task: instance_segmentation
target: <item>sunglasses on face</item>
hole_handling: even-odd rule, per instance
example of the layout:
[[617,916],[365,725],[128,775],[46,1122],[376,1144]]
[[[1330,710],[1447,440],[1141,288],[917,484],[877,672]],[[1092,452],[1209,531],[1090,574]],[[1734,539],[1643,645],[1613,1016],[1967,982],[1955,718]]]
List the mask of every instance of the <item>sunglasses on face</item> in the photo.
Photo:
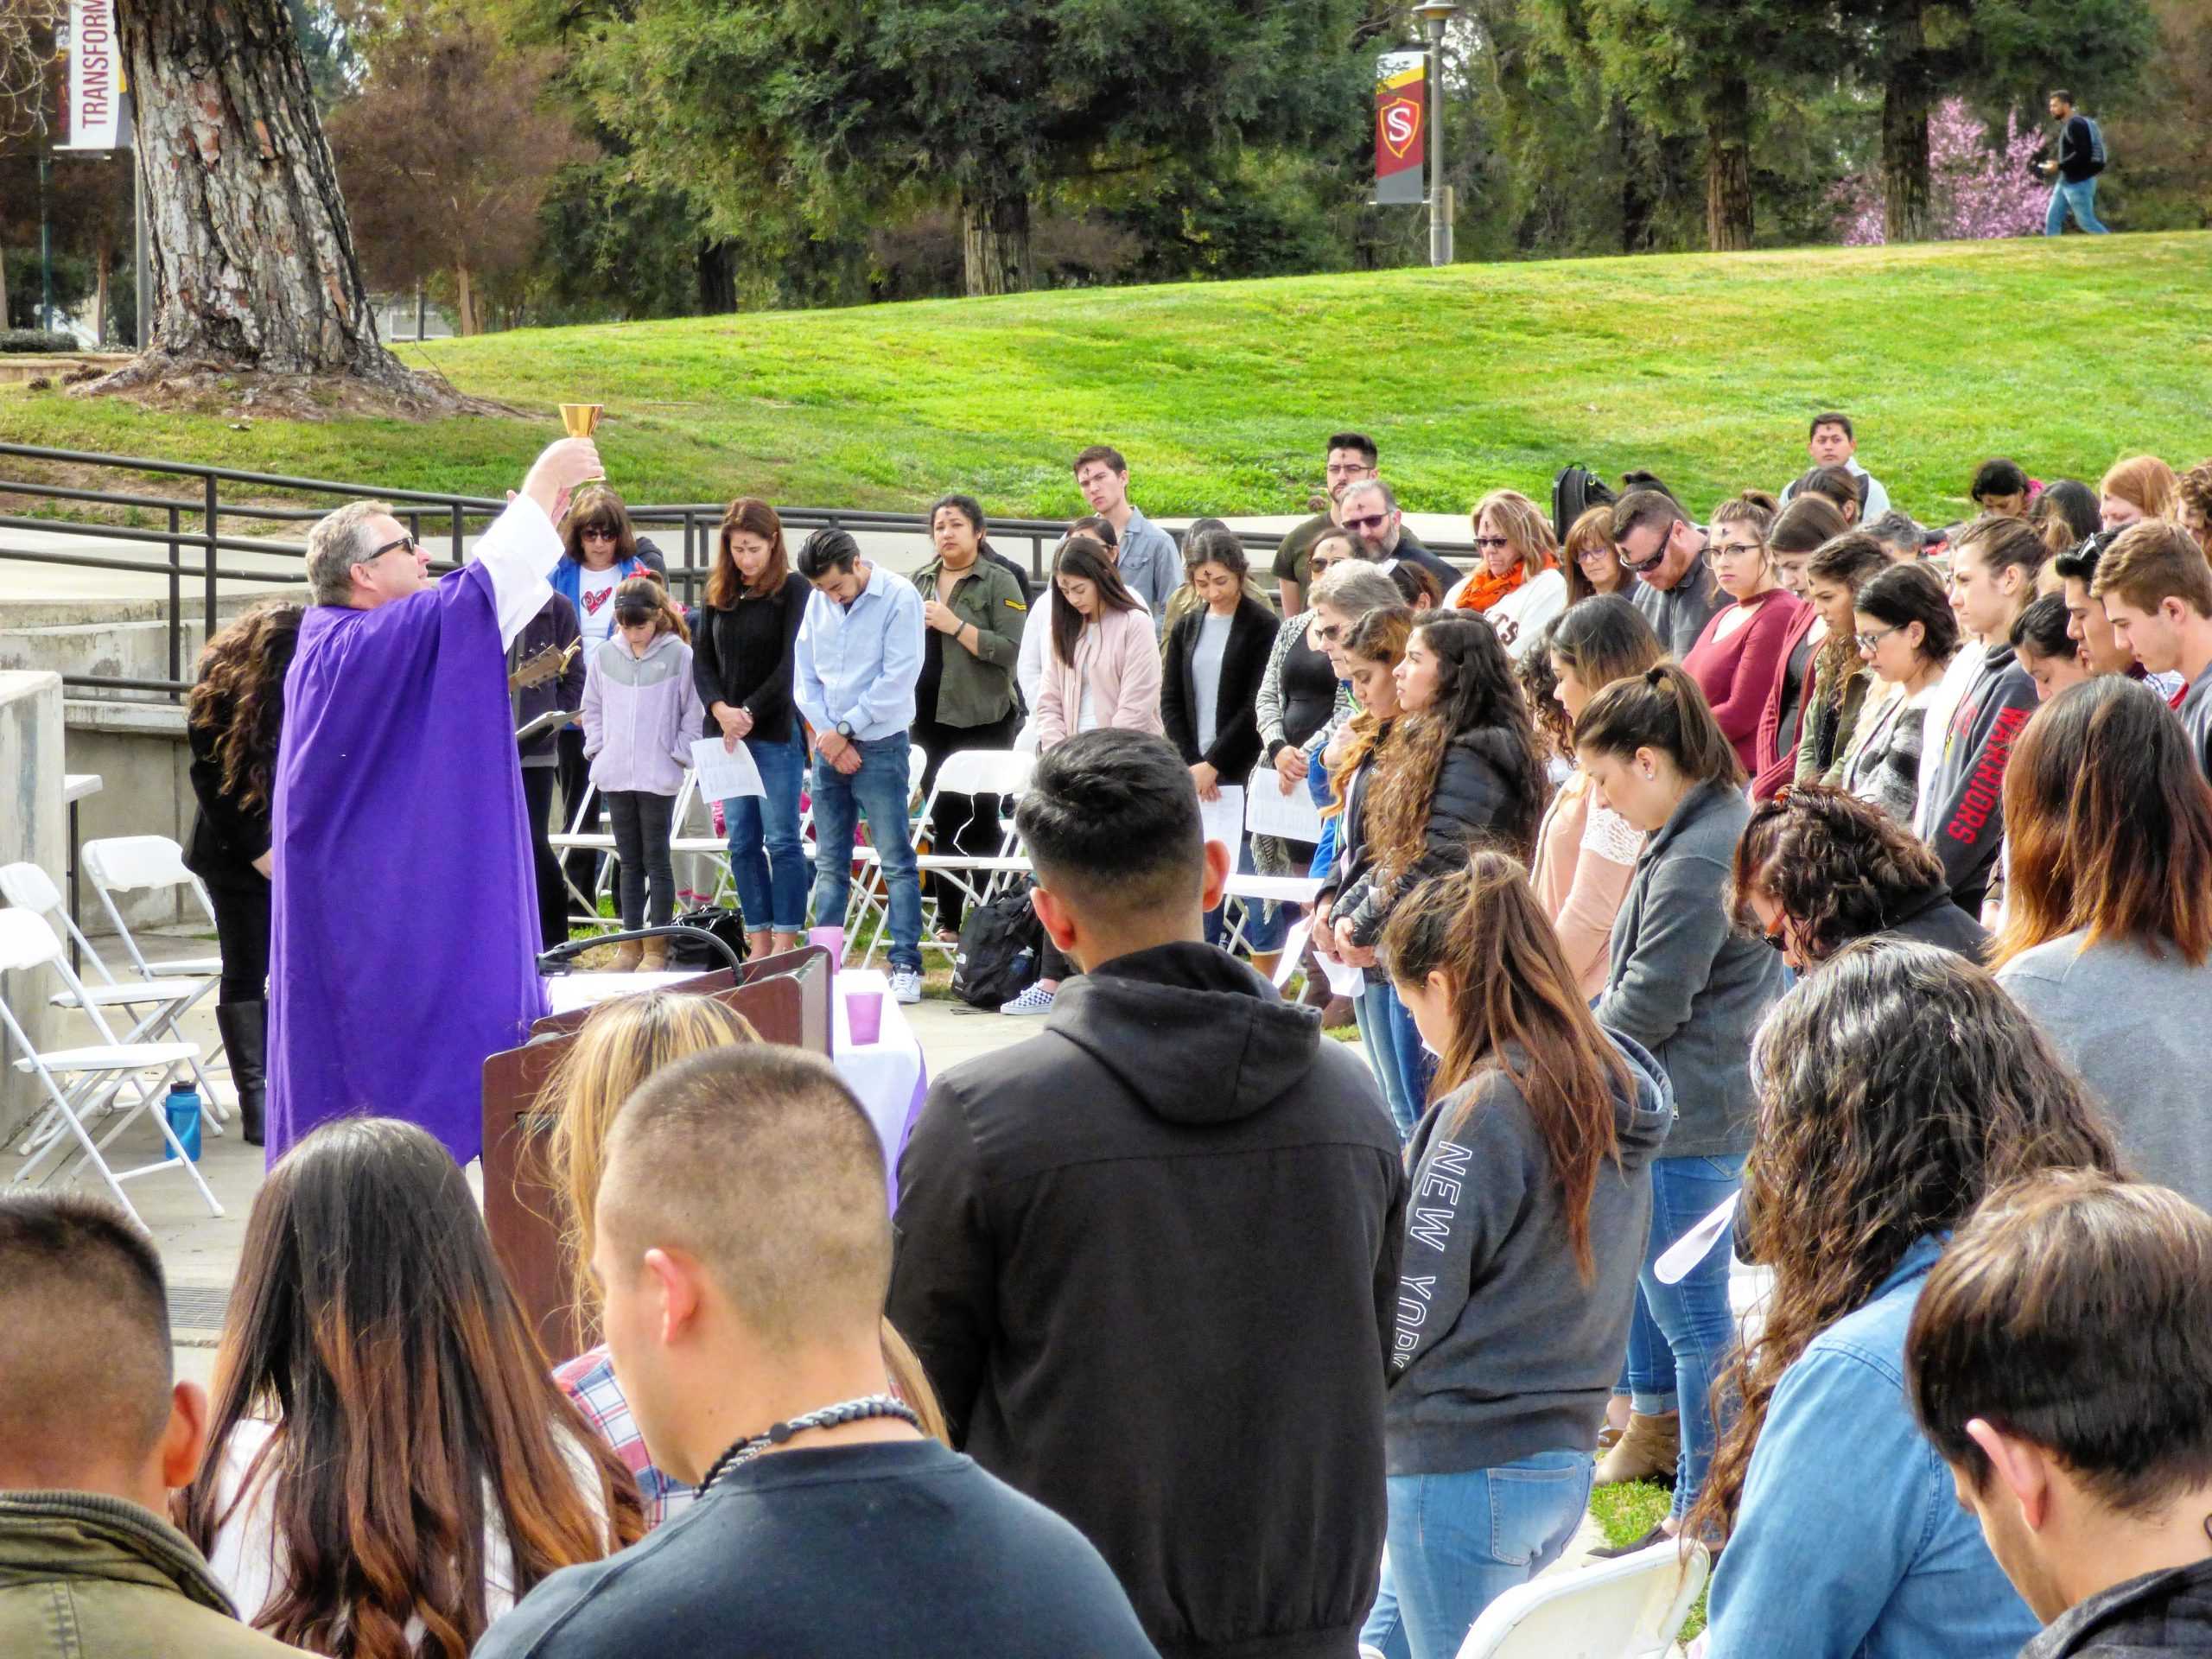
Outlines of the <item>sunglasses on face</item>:
[[1503,550],[1510,548],[1511,544],[1510,538],[1502,536],[1490,537],[1478,535],[1475,538],[1475,545],[1482,550]]
[[616,541],[619,537],[611,527],[594,525],[583,527],[579,533],[581,541]]
[[1343,632],[1342,628],[1337,625],[1318,624],[1311,630],[1316,641],[1324,645],[1338,643]]
[[1350,518],[1345,521],[1345,527],[1360,532],[1388,524],[1390,515],[1386,512]]
[[393,551],[404,550],[411,556],[419,551],[419,544],[415,537],[410,534],[385,544],[374,550],[362,563],[372,563]]

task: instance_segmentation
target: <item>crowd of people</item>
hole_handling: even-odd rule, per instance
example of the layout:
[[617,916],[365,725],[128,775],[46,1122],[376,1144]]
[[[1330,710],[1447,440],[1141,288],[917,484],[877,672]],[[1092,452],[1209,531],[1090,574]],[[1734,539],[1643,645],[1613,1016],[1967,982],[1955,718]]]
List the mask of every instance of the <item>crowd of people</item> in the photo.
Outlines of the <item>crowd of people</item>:
[[[911,582],[827,529],[790,555],[771,509],[733,504],[707,601],[688,619],[637,557],[605,494],[579,494],[576,584],[609,633],[584,664],[582,755],[633,844],[694,734],[750,747],[768,792],[728,818],[746,925],[773,945],[806,923],[797,795],[812,793],[817,918],[841,916],[861,819],[887,887],[894,968],[917,974],[925,914],[909,830],[908,753],[1035,742],[1035,772],[1010,812],[1046,944],[1031,1038],[936,1076],[887,1192],[883,1147],[836,1073],[707,1001],[656,990],[600,1007],[540,1100],[586,1347],[548,1357],[516,1309],[449,1146],[385,1116],[325,1123],[280,1158],[256,1201],[210,1397],[172,1378],[159,1259],[108,1205],[49,1194],[0,1198],[0,1311],[20,1339],[0,1347],[0,1646],[23,1654],[185,1651],[549,1659],[675,1643],[705,1654],[1014,1651],[1450,1659],[1486,1605],[1566,1553],[1599,1484],[1669,1483],[1669,1513],[1624,1550],[1705,1548],[1714,1561],[1704,1655],[2061,1656],[2212,1651],[2212,1163],[2200,1122],[2212,1030],[2212,467],[2125,459],[2092,488],[1993,460],[1973,474],[1974,518],[1929,529],[1894,508],[1837,413],[1812,422],[1808,470],[1777,496],[1745,489],[1695,515],[1656,477],[1561,474],[1550,510],[1510,491],[1481,499],[1468,573],[1418,546],[1363,436],[1329,439],[1329,506],[1284,539],[1264,594],[1235,534],[1202,520],[1165,591],[1118,453],[1087,450],[1075,470],[1094,516],[1071,527],[1041,597],[991,556],[982,507],[948,495],[931,515],[938,561]],[[268,730],[288,616],[265,611],[215,644],[194,715],[204,858],[267,874]],[[1355,983],[1356,1052],[1271,986],[1284,912],[1248,917],[1240,963],[1220,917],[1237,869],[1316,877],[1307,980]],[[1319,801],[1321,841],[1208,837],[1205,802],[1240,779]],[[625,851],[622,903],[657,914],[657,868]],[[1005,804],[966,808],[969,846],[997,840]],[[258,988],[226,931],[226,1007]],[[1755,1308],[1737,1306],[1738,1261],[1771,1278]]]

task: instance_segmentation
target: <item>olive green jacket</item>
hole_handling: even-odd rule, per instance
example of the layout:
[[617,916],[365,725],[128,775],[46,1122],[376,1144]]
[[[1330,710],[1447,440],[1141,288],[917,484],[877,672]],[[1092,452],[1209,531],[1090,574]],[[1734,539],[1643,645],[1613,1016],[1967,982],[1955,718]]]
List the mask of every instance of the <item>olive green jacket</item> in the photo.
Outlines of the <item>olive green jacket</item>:
[[10,1659],[271,1659],[299,1651],[243,1625],[205,1560],[182,1534],[135,1503],[111,1497],[70,1491],[0,1491],[0,1654]]
[[[1020,582],[1002,567],[980,557],[954,591],[950,608],[964,621],[976,625],[978,652],[974,653],[950,634],[943,636],[943,667],[934,718],[940,724],[966,728],[988,726],[1006,717],[1015,707],[1014,676],[1027,609]],[[925,603],[933,599],[944,562],[939,558],[924,568],[912,579]],[[930,718],[930,711],[919,710],[921,718]]]

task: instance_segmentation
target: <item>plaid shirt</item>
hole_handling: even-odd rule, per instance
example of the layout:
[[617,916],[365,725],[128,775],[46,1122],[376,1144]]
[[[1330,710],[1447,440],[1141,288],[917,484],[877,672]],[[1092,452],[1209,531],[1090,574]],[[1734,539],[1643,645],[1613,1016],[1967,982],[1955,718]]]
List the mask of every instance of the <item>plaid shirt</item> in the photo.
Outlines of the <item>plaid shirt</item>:
[[649,1531],[682,1513],[696,1500],[696,1490],[675,1480],[654,1466],[603,1344],[554,1369],[554,1380],[582,1413],[586,1421],[634,1474],[644,1499],[645,1522]]

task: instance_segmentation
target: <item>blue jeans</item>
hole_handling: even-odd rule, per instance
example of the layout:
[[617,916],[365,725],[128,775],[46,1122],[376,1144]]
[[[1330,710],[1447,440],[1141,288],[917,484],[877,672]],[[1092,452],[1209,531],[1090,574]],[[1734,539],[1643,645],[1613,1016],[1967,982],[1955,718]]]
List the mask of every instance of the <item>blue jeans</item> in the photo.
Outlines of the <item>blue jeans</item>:
[[[1211,945],[1219,945],[1228,932],[1225,912],[1230,903],[1237,903],[1245,912],[1243,938],[1248,950],[1254,955],[1281,951],[1289,925],[1287,906],[1274,904],[1272,917],[1266,913],[1270,907],[1262,900],[1244,899],[1225,899],[1222,905],[1205,913],[1203,923],[1205,941]],[[1236,870],[1248,875],[1257,874],[1249,835],[1242,838]]]
[[1574,1536],[1587,1510],[1594,1460],[1586,1450],[1541,1452],[1498,1467],[1448,1474],[1389,1477],[1387,1549],[1380,1590],[1359,1638],[1392,1659],[1452,1659],[1483,1610],[1505,1591],[1529,1581],[1557,1560]]
[[889,897],[890,964],[920,972],[921,902],[909,819],[909,744],[903,731],[879,740],[855,742],[861,768],[849,777],[817,753],[813,768],[812,796],[817,855],[814,911],[817,926],[842,926],[849,899],[855,829],[861,816],[866,819]]
[[734,798],[722,803],[732,874],[747,930],[796,933],[804,929],[810,881],[801,849],[799,798],[805,759],[795,718],[789,741],[779,744],[749,738],[743,741],[761,777],[766,796]]
[[1712,1408],[1712,1388],[1737,1337],[1729,1300],[1731,1251],[1724,1240],[1681,1281],[1670,1287],[1658,1282],[1652,1268],[1660,1255],[1739,1186],[1744,1157],[1661,1157],[1652,1164],[1653,1212],[1649,1237],[1630,1333],[1628,1380],[1635,1410],[1647,1414],[1680,1408],[1681,1452],[1671,1515],[1678,1521],[1688,1511],[1698,1494],[1717,1445],[1718,1429]]
[[2094,234],[2108,234],[2108,229],[2097,219],[2094,210],[2095,177],[2075,183],[2055,181],[2046,217],[2045,234],[2055,237],[2062,234],[2069,209],[2083,232]]
[[1369,983],[1354,1002],[1355,1016],[1370,1062],[1381,1084],[1402,1141],[1409,1138],[1427,1108],[1428,1087],[1433,1075],[1433,1062],[1421,1046],[1417,1027],[1388,981]]

